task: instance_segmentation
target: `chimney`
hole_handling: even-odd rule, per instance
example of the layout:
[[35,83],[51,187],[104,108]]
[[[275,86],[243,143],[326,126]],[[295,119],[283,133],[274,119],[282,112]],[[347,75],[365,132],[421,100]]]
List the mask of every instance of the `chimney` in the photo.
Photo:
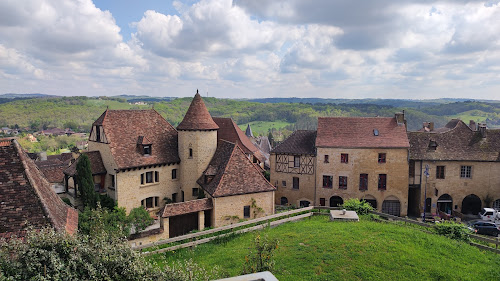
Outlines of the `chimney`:
[[42,161],[46,161],[47,159],[47,153],[45,152],[40,152],[39,155],[40,160]]
[[486,128],[486,123],[478,123],[478,130],[481,134],[482,138],[486,138],[487,133]]
[[399,112],[395,113],[395,118],[397,122],[398,125],[401,125],[406,124],[405,119],[405,115],[404,110],[403,112]]
[[478,127],[477,129],[477,125],[475,121],[474,120],[470,120],[469,123],[469,128],[473,131],[477,131]]
[[423,122],[423,128],[427,130],[425,131],[434,131],[434,122]]

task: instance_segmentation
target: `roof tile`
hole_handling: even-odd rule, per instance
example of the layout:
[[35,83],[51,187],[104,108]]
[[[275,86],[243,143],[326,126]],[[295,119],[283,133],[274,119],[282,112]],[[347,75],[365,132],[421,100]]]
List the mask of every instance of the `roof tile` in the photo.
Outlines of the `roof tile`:
[[190,105],[183,119],[176,129],[181,130],[215,130],[219,128],[213,120],[206,107],[201,97],[198,92],[197,92]]

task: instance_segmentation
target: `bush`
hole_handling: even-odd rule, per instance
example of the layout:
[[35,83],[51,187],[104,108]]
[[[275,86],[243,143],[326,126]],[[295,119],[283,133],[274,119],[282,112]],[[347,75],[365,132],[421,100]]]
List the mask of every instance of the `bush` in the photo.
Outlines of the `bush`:
[[344,209],[349,210],[355,211],[359,215],[365,215],[374,210],[374,209],[370,204],[363,200],[361,202],[359,199],[355,198],[351,198],[351,199],[346,200],[342,206]]
[[[24,241],[13,239],[7,242],[0,240],[0,280],[169,280],[173,281],[182,280],[193,280],[186,278],[191,272],[184,272],[185,268],[172,268],[167,266],[160,268],[156,268],[145,260],[139,253],[132,250],[125,240],[114,235],[99,231],[91,235],[75,235],[71,236],[60,232],[55,232],[52,228],[39,230],[28,230]],[[205,278],[200,280],[209,280]]]
[[66,198],[62,198],[62,201],[68,205],[72,207],[73,207],[72,203],[71,203],[70,199],[65,197]]
[[132,209],[128,217],[129,219],[129,223],[135,226],[136,231],[140,231],[153,224],[154,220],[150,215],[145,208],[143,206]]
[[245,262],[244,264],[242,273],[244,274],[255,273],[265,271],[271,271],[274,267],[275,262],[273,258],[274,250],[278,248],[279,243],[277,239],[271,239],[267,236],[262,236],[259,232],[255,237],[253,243],[253,247],[250,252],[245,258]]
[[100,204],[103,208],[107,208],[109,210],[113,210],[116,206],[116,204],[114,200],[106,194],[102,195],[99,194],[99,200]]
[[439,223],[434,226],[434,230],[437,234],[445,236],[452,239],[468,242],[470,239],[469,235],[471,232],[466,226],[462,224],[449,221],[445,221]]

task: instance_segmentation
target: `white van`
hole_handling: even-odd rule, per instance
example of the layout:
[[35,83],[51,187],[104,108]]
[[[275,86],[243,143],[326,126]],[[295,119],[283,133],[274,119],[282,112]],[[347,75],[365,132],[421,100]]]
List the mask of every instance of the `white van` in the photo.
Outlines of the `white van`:
[[496,221],[500,221],[500,212],[492,208],[483,208],[479,214],[482,220],[495,222]]

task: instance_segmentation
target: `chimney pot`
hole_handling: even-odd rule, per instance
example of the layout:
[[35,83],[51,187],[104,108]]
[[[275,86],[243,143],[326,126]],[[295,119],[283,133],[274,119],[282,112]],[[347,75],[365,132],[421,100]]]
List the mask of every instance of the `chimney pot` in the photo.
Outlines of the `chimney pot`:
[[477,131],[477,127],[475,122],[474,120],[470,120],[469,123],[469,128],[473,131]]

